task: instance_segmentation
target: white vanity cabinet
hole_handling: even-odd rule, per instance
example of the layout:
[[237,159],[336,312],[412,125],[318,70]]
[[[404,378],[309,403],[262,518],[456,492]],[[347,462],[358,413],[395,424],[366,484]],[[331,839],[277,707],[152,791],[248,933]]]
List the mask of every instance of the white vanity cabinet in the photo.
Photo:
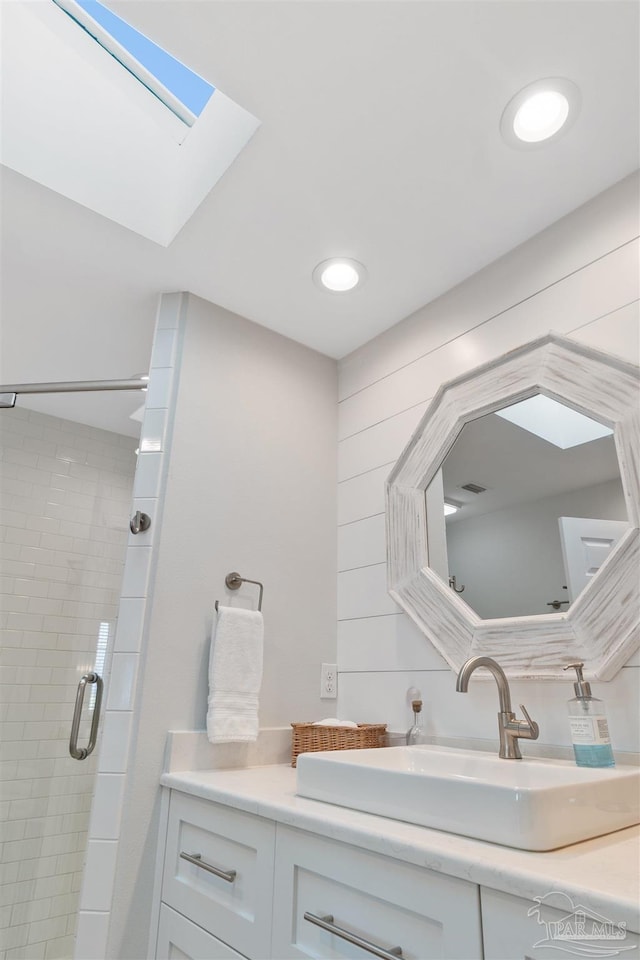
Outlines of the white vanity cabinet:
[[[162,885],[155,957],[159,960],[213,960],[243,957],[253,960],[276,960],[361,958],[394,954],[392,948],[401,947],[404,960],[480,960],[482,953],[479,889],[475,884],[438,873],[222,805],[171,790],[165,844],[162,853]],[[304,915],[320,919],[323,927]]]
[[544,895],[552,891],[541,891],[542,903],[538,906],[535,902],[483,887],[481,893],[484,951],[484,960],[558,960],[559,956],[627,956],[631,958],[640,956],[640,936],[626,929],[615,915],[605,916],[594,913],[580,903],[567,899],[567,907],[565,911],[544,904]]
[[[235,957],[239,955],[258,958],[268,957],[271,937],[272,891],[275,838],[275,822],[229,807],[171,790],[166,835],[162,881],[161,903],[237,952],[211,952],[214,957]],[[160,925],[156,956],[165,960],[171,955],[165,934],[170,916],[165,912],[165,926]],[[180,947],[184,956],[198,960],[199,954]],[[194,938],[199,931],[192,931]]]
[[240,954],[179,913],[162,903],[160,910],[156,956],[169,960],[216,960],[245,960]]
[[476,885],[317,835],[279,825],[277,830],[272,955],[277,958],[314,958],[318,960],[391,955],[393,948],[401,948],[405,960],[467,960],[482,957],[479,891]]
[[[158,861],[149,957],[159,960],[340,960],[395,959],[400,948],[403,960],[558,960],[559,956],[585,955],[590,944],[598,955],[640,956],[637,910],[634,897],[640,839],[636,828],[606,838],[543,854],[526,853],[354,812],[295,796],[292,770],[277,767],[165,776]],[[487,872],[512,893],[504,893],[487,886]],[[571,923],[584,923],[571,940]],[[529,891],[542,900],[539,912]]]

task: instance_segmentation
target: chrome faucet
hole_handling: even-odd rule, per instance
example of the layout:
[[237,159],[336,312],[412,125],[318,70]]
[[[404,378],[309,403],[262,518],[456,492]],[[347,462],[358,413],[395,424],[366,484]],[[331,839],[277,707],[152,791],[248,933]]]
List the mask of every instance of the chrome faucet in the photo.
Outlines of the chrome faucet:
[[467,693],[470,676],[478,667],[485,667],[493,674],[498,687],[500,710],[498,714],[498,722],[500,742],[499,757],[507,759],[522,759],[518,742],[519,738],[535,740],[539,737],[539,728],[537,723],[531,719],[524,705],[520,705],[527,720],[516,720],[515,715],[512,711],[509,685],[506,675],[500,666],[494,659],[483,656],[476,656],[466,661],[459,672],[456,685],[457,692]]

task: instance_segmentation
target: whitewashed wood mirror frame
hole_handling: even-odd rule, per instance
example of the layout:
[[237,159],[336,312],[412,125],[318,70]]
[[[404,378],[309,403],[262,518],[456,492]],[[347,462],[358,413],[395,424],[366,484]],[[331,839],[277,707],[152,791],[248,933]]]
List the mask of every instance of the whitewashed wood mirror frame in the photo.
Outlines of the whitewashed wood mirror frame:
[[[562,676],[562,666],[579,659],[585,662],[585,674],[595,679],[610,680],[640,645],[640,547],[639,514],[640,492],[640,441],[639,370],[635,365],[551,333],[441,386],[386,483],[387,564],[389,592],[456,672],[470,655],[494,656],[512,678],[550,679]],[[539,392],[613,428],[629,527],[586,588],[573,601],[567,611],[543,615],[482,619],[429,567],[426,491],[465,424]]]

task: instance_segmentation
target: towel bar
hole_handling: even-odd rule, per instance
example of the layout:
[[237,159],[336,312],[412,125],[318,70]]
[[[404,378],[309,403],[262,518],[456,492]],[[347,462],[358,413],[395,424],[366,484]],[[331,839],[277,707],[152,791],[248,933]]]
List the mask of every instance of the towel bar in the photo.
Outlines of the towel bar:
[[[258,611],[261,611],[263,592],[263,584],[257,581],[242,577],[238,572],[230,572],[225,578],[225,584],[229,590],[238,590],[243,582],[258,585],[260,589],[258,603]],[[215,603],[215,610],[217,611],[220,603],[216,600]]]

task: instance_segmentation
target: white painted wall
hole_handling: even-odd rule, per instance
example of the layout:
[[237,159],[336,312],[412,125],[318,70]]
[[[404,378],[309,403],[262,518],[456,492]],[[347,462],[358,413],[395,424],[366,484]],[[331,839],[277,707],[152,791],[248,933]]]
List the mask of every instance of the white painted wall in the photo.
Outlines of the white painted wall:
[[[634,174],[342,360],[339,365],[338,648],[339,715],[365,722],[387,722],[391,730],[405,730],[411,722],[406,690],[413,684],[423,692],[427,732],[434,736],[496,739],[496,691],[493,682],[473,681],[467,696],[455,694],[455,679],[446,664],[386,594],[383,482],[441,383],[551,330],[637,362],[639,354],[638,225],[639,177]],[[636,655],[614,681],[594,685],[595,695],[607,699],[614,749],[640,750],[639,696],[640,660]],[[513,682],[513,700],[525,703],[541,727],[540,744],[569,745],[565,700],[572,694],[570,684]]]
[[[320,663],[335,658],[336,568],[336,362],[219,307],[185,294],[178,392],[161,533],[135,717],[137,733],[132,744],[107,956],[121,959],[145,956],[155,852],[159,785],[167,730],[204,728],[207,696],[207,669],[214,600],[229,600],[223,579],[232,569],[264,583],[265,653],[259,724],[269,727],[317,717],[323,709],[319,699]],[[245,584],[240,594],[251,607],[257,588]]]
[[563,561],[558,517],[581,517],[627,521],[627,512],[621,483],[618,479],[457,521],[446,526],[449,569],[465,587],[463,599],[483,618],[546,614],[555,612],[547,604],[554,600],[566,600],[569,594],[562,588],[567,582]]

